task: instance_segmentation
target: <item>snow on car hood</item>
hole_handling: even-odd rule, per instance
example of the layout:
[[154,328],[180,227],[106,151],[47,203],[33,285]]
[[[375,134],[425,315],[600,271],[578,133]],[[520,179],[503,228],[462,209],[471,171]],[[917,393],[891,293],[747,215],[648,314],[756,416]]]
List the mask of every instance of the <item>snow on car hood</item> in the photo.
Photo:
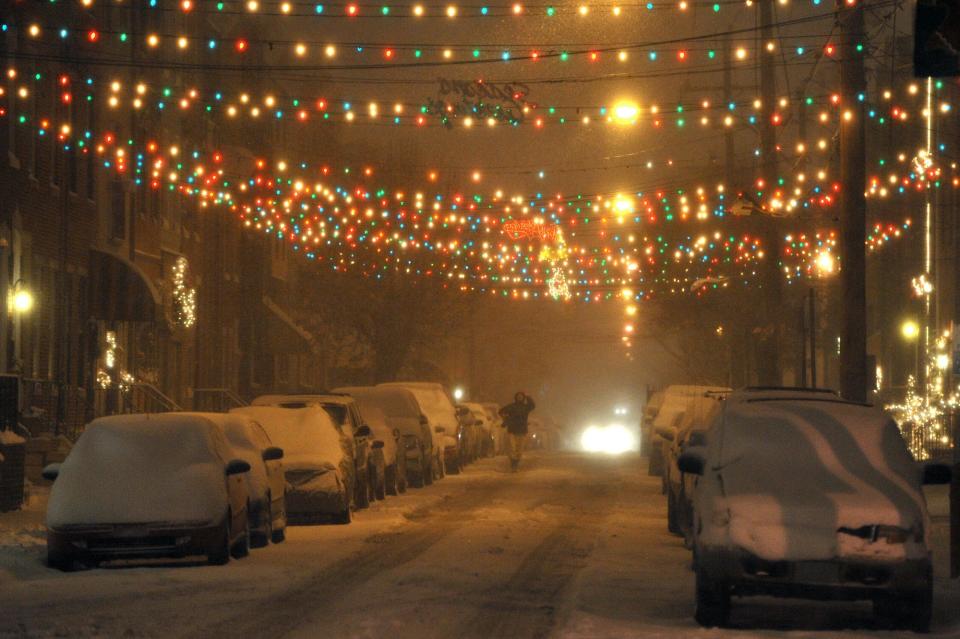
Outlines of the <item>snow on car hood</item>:
[[131,523],[217,523],[227,510],[224,460],[219,455],[209,429],[217,428],[207,420],[195,417],[171,415],[149,419],[144,416],[123,416],[96,420],[84,432],[61,467],[60,473],[51,490],[47,513],[47,525],[52,528],[70,525]]
[[919,483],[920,473],[895,424],[879,410],[837,401],[763,401],[726,407],[721,430],[711,438],[706,473],[717,472],[719,490],[706,523],[709,528],[727,519],[729,542],[766,559],[823,559],[841,556],[876,557],[914,556],[925,551],[922,540],[894,544],[837,531],[842,528],[853,530],[878,525],[928,532],[927,512]]
[[241,414],[255,420],[263,427],[273,444],[284,451],[283,463],[285,468],[300,464],[330,465],[334,467],[338,466],[345,456],[340,434],[327,412],[320,407],[314,406],[303,408],[283,408],[271,406],[250,406],[234,409],[230,412]]

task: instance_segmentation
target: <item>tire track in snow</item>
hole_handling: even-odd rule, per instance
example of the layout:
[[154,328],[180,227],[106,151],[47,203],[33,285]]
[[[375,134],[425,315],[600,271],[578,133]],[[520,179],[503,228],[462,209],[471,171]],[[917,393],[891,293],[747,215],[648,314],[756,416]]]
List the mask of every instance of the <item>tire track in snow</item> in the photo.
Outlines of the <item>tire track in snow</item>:
[[610,508],[611,497],[614,487],[608,484],[579,485],[567,499],[569,503],[577,503],[579,507],[564,515],[539,544],[527,554],[507,581],[494,588],[475,616],[462,626],[455,636],[462,637],[525,639],[547,637],[568,614],[571,584],[580,570],[585,567]]
[[394,569],[417,559],[438,542],[469,523],[471,511],[489,503],[499,493],[510,487],[501,482],[490,482],[480,485],[471,485],[467,491],[427,511],[414,510],[407,518],[416,521],[423,521],[424,525],[412,525],[393,532],[376,535],[376,550],[364,549],[324,567],[305,579],[298,580],[285,590],[257,601],[245,612],[196,629],[185,636],[201,639],[222,636],[255,637],[282,637],[298,629],[312,619],[321,618],[325,610],[334,609],[346,595],[386,571]]

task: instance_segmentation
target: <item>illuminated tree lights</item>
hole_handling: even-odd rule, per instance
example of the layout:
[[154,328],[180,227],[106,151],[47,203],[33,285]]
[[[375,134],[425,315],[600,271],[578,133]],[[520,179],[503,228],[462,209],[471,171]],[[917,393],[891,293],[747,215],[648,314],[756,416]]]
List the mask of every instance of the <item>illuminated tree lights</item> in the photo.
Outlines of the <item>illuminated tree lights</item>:
[[950,418],[960,407],[960,386],[952,388],[948,385],[953,337],[950,331],[944,331],[934,342],[923,363],[926,382],[926,389],[918,389],[915,376],[909,376],[906,397],[902,403],[885,406],[894,416],[914,456],[919,460],[929,459],[937,451],[945,451],[953,446],[950,427]]

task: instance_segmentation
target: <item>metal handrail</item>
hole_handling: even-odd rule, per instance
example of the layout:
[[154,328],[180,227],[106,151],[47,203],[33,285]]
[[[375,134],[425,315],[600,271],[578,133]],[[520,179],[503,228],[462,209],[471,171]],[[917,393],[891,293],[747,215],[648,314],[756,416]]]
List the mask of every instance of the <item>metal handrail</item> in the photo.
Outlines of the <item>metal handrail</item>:
[[137,382],[131,385],[133,389],[139,389],[147,398],[152,400],[164,408],[168,411],[182,411],[183,409],[171,398],[167,396],[154,385],[146,382]]
[[225,410],[249,405],[236,392],[229,388],[196,388],[193,390],[194,400],[194,409],[200,408],[198,398],[203,397],[219,399],[216,403],[218,409]]

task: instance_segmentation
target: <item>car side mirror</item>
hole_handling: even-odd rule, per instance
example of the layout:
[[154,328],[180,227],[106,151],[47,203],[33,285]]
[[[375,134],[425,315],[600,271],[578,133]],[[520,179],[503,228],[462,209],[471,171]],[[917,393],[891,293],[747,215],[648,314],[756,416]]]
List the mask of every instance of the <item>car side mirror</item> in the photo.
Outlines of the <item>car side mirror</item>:
[[273,461],[282,459],[284,456],[284,452],[281,448],[277,447],[269,447],[264,449],[262,453],[262,459],[265,461]]
[[657,435],[668,441],[672,441],[676,438],[673,430],[667,427],[661,427],[656,427],[655,431]]
[[43,468],[42,473],[42,477],[47,480],[52,481],[56,480],[59,474],[61,465],[60,463],[52,463]]
[[380,449],[384,448],[384,442],[380,440],[377,440],[372,443],[372,448],[375,449]]
[[941,485],[951,483],[953,474],[951,467],[945,464],[934,463],[924,464],[923,470],[922,483],[925,485]]
[[361,437],[368,437],[373,433],[368,425],[364,424],[358,428],[356,432],[356,436]]
[[446,430],[445,428],[441,426],[437,426],[435,429],[435,432],[441,434],[446,432]]
[[696,451],[688,450],[681,454],[677,461],[679,470],[683,473],[693,475],[702,476],[705,464],[703,456]]
[[393,428],[393,434],[396,439],[399,439],[401,436],[400,430],[395,428],[394,430]]
[[420,414],[419,419],[419,423],[424,426],[428,425],[429,424],[429,420],[428,419],[424,414]]
[[233,459],[226,465],[225,474],[229,476],[248,472],[252,469],[249,463],[240,459]]

